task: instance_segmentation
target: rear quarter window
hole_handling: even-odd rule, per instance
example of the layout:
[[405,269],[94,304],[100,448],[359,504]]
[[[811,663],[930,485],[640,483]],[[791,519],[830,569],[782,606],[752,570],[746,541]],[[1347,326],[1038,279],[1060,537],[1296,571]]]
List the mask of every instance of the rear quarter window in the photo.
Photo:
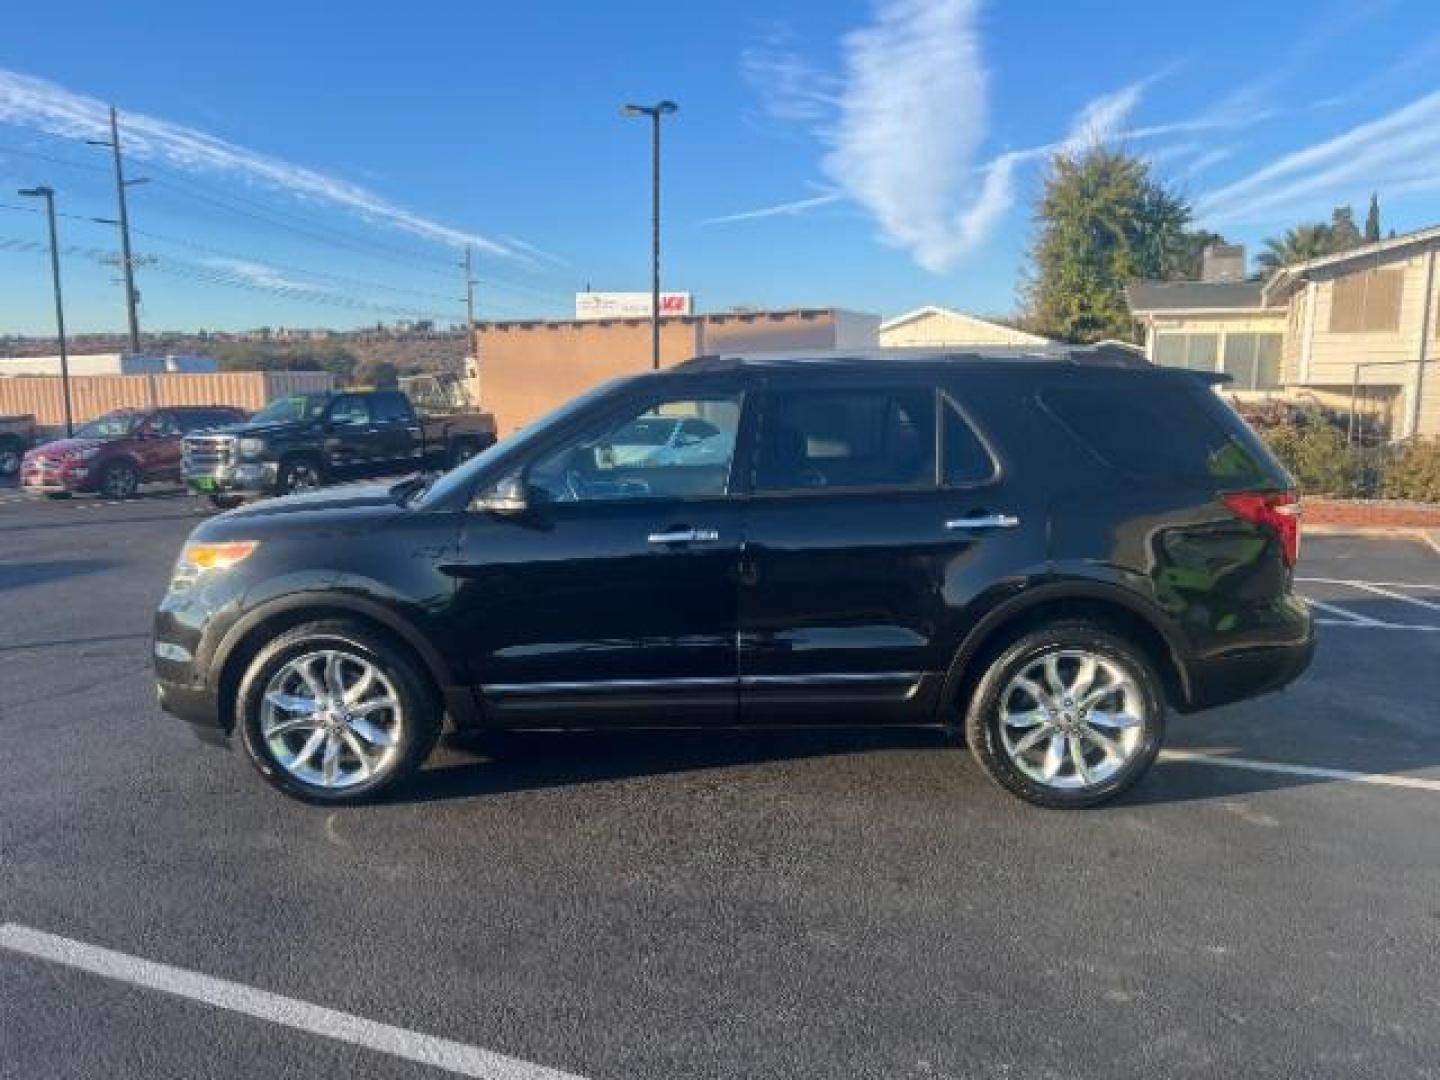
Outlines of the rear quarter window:
[[1114,380],[1092,385],[1049,386],[1040,391],[1041,407],[1095,457],[1121,474],[1138,479],[1203,483],[1222,489],[1288,485],[1288,477],[1227,406],[1204,384],[1172,379]]

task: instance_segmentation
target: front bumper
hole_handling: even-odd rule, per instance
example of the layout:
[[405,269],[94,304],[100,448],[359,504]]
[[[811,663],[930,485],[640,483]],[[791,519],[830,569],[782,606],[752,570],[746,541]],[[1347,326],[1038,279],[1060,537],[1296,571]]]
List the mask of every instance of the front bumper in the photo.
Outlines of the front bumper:
[[21,467],[20,484],[22,492],[33,494],[47,494],[74,493],[89,490],[90,470],[84,465],[65,467],[28,464]]
[[193,491],[206,494],[224,494],[231,493],[269,495],[276,488],[277,464],[264,462],[241,462],[235,464],[203,469],[186,468],[183,474],[186,485]]

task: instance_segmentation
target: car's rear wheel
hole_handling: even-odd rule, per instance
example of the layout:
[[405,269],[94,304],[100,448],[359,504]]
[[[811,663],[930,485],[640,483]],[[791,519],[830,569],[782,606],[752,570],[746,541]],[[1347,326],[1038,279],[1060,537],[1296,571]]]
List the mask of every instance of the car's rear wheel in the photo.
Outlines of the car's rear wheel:
[[225,495],[211,494],[207,497],[211,506],[218,510],[229,510],[239,507],[244,501],[243,496],[233,495]]
[[398,784],[416,770],[432,750],[440,729],[440,709],[425,677],[406,650],[362,625],[337,620],[305,624],[284,632],[254,657],[240,687],[237,713],[245,750],[258,771],[274,786],[296,798],[317,803],[341,804],[373,799]]
[[98,479],[98,489],[105,498],[115,500],[123,500],[133,497],[138,489],[140,478],[139,471],[132,463],[125,461],[115,461],[105,465]]
[[1159,679],[1145,651],[1100,625],[1082,621],[1066,621],[1026,633],[1003,649],[987,667],[967,708],[966,735],[973,754],[991,778],[1014,794],[1037,805],[1060,808],[1084,807],[1110,800],[1136,783],[1154,762],[1164,736],[1164,699]]

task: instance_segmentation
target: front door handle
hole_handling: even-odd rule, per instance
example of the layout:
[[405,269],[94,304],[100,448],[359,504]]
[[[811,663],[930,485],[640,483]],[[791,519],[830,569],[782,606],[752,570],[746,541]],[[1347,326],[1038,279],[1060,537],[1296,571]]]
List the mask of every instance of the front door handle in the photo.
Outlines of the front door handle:
[[653,533],[648,536],[648,543],[652,545],[670,545],[700,542],[714,542],[719,540],[719,531],[712,529],[704,529],[682,528]]
[[1000,528],[1012,528],[1019,525],[1020,521],[1017,516],[1006,514],[992,514],[947,520],[944,525],[949,531]]

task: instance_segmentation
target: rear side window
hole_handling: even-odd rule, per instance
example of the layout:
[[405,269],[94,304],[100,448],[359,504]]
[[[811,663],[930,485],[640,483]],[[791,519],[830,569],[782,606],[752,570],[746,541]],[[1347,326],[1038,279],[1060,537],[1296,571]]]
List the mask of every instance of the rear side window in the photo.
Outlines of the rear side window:
[[[1119,472],[1136,478],[1211,481],[1222,487],[1242,487],[1275,483],[1283,474],[1247,439],[1237,438],[1217,411],[1226,407],[1206,387],[1146,380],[1142,386],[1130,380],[1099,385],[1049,387],[1040,394],[1043,407],[1096,456]],[[1244,426],[1237,416],[1233,423]]]
[[798,389],[777,390],[770,395],[756,470],[757,491],[851,488],[913,488],[935,484],[935,396],[931,389],[903,387],[836,390]]
[[962,486],[982,483],[993,478],[996,470],[995,462],[984,444],[961,412],[957,404],[946,395],[942,394],[940,400],[942,435],[943,480],[947,486]]
[[371,399],[372,413],[376,422],[387,422],[408,421],[412,413],[407,399],[399,392],[381,392],[373,395]]

